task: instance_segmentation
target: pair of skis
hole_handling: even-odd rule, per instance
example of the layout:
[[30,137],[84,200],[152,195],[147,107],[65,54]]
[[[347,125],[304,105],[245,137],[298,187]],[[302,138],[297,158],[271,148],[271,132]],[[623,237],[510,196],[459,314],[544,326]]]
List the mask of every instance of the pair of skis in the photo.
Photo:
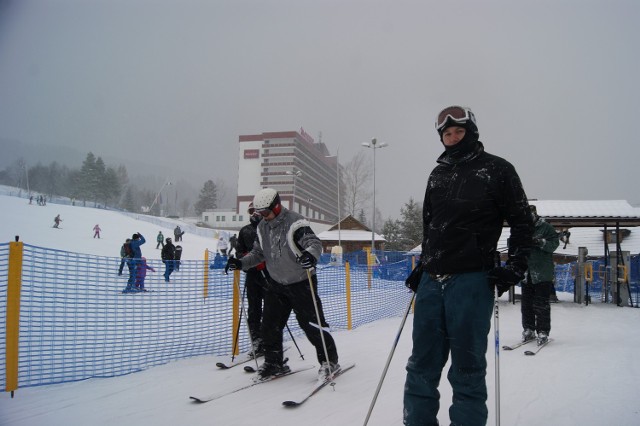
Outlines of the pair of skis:
[[[270,382],[300,372],[315,368],[312,365],[291,370],[283,375],[274,376],[261,380],[255,380],[250,383],[225,392],[218,393],[207,396],[190,396],[190,399],[198,403],[206,403],[243,390],[248,389],[257,385]],[[303,404],[327,385],[333,385],[335,379],[347,371],[353,368],[356,364],[349,364],[334,374],[333,377],[325,380],[319,380],[300,400],[287,400],[282,402],[282,405],[286,407],[297,407]]]
[[[536,341],[536,339],[530,339],[528,340],[522,341],[512,345],[505,345],[501,348],[506,351],[510,351],[518,348],[532,342]],[[523,353],[528,356],[533,356],[537,354],[541,350],[549,344],[553,340],[549,338],[546,342],[542,344],[537,346],[534,350],[527,350]]]
[[[229,369],[249,362],[254,361],[255,358],[250,354],[239,355],[235,360],[230,363],[217,362],[216,367],[223,369]],[[249,366],[245,366],[245,371],[250,372],[255,372],[254,368]],[[290,345],[283,348],[283,353],[290,349]],[[260,358],[264,355],[260,354],[256,357]]]

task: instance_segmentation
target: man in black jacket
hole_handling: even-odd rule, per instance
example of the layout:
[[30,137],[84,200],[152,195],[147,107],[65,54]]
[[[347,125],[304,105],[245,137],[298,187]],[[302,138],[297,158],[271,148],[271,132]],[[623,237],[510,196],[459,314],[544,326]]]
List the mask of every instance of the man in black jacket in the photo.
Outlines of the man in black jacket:
[[[487,417],[486,363],[487,337],[490,329],[495,288],[501,294],[523,278],[530,249],[533,226],[526,195],[514,167],[507,161],[484,151],[473,114],[469,108],[454,106],[443,109],[437,117],[436,128],[445,149],[429,178],[423,205],[423,238],[421,260],[422,276],[416,290],[412,354],[407,365],[407,375],[404,393],[404,425],[436,425],[439,406],[438,387],[442,371],[451,352],[451,367],[447,375],[453,390],[453,401],[449,411],[451,424],[470,425],[485,425]],[[505,221],[510,225],[511,231],[508,259],[504,267],[496,263],[497,243]]]
[[[248,305],[247,312],[249,329],[254,348],[257,354],[261,355],[263,351],[262,341],[260,331],[262,317],[264,294],[266,285],[265,266],[264,262],[257,266],[246,271],[245,286]],[[250,252],[257,237],[256,231],[258,224],[263,217],[254,210],[253,203],[250,203],[248,211],[250,218],[250,223],[241,228],[236,244],[236,257],[241,258],[245,256]]]
[[172,243],[172,238],[166,238],[166,243],[163,248],[161,252],[161,258],[165,266],[165,273],[164,271],[165,282],[170,282],[170,276],[173,271],[175,267],[175,247]]

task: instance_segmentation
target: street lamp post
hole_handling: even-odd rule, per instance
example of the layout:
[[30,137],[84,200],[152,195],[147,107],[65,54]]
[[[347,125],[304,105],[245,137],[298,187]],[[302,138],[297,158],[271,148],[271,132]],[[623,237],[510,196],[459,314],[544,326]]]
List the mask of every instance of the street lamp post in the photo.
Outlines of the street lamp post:
[[299,171],[285,171],[285,174],[293,177],[293,190],[292,201],[291,210],[295,212],[295,198],[296,182],[297,178],[301,177],[303,172]]
[[386,147],[389,145],[383,142],[378,144],[377,138],[373,138],[370,143],[366,142],[362,142],[362,146],[373,149],[373,201],[372,224],[372,237],[371,254],[375,253],[374,252],[375,246],[375,228],[376,206],[376,150],[382,148]]
[[[339,152],[339,148],[338,146],[336,156],[336,172],[337,194],[337,209],[338,231],[338,246],[341,247],[341,220],[340,197],[340,175]],[[332,156],[326,156],[329,157],[334,157]]]
[[339,146],[336,153],[336,169],[337,191],[337,200],[338,222],[338,246],[341,247],[341,221],[340,198],[340,175],[339,152]]

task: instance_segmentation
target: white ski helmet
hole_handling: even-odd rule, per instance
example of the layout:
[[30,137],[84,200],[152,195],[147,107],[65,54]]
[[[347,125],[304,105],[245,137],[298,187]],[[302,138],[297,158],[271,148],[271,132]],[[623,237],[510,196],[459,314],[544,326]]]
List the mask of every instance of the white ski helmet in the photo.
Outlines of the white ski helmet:
[[255,194],[253,201],[253,206],[258,212],[266,210],[273,211],[277,215],[280,213],[281,205],[280,197],[277,191],[271,188],[264,188],[259,191]]

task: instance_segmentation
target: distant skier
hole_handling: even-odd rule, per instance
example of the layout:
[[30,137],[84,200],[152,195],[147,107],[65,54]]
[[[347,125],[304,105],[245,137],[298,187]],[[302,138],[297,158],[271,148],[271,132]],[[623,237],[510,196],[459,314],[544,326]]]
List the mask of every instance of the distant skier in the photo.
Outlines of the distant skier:
[[228,244],[223,235],[220,235],[218,243],[217,248],[220,253],[223,257],[226,257],[227,255]]
[[96,224],[93,228],[94,233],[93,237],[95,240],[96,236],[99,240],[100,239],[100,235],[101,229],[99,226],[99,224]]
[[163,249],[164,247],[164,237],[162,231],[159,231],[158,235],[157,236],[157,242],[156,249],[157,249],[161,246]]
[[182,234],[183,236],[185,232],[181,230],[180,226],[179,225],[174,228],[174,238],[176,242],[182,241]]
[[177,271],[179,271],[180,265],[181,263],[182,247],[181,245],[177,245],[176,247],[175,245],[174,263],[175,269]]
[[531,216],[534,222],[533,245],[528,260],[528,268],[526,274],[526,281],[522,283],[521,309],[523,330],[522,340],[527,341],[536,338],[538,345],[546,344],[551,327],[551,318],[550,297],[553,288],[554,270],[553,254],[559,245],[559,237],[553,226],[537,214],[536,205],[530,205]]
[[229,239],[229,248],[228,252],[231,256],[232,252],[235,254],[238,243],[238,238],[236,234],[233,234]]
[[146,242],[145,238],[139,233],[134,233],[129,243],[129,246],[131,250],[131,257],[128,261],[128,265],[130,269],[130,276],[126,287],[123,293],[133,291],[135,284],[137,274],[137,270],[141,263],[142,254],[140,246]]
[[59,226],[62,221],[61,217],[60,219],[60,214],[58,214],[54,219],[54,228],[59,228]]
[[[121,276],[123,272],[123,268],[126,262],[127,264],[130,259],[131,259],[133,253],[131,249],[129,244],[131,240],[128,237],[125,242],[121,247],[120,251],[121,261],[119,266],[118,275]],[[131,267],[128,268],[131,270]]]
[[172,243],[171,238],[166,238],[166,243],[162,250],[161,254],[161,258],[165,266],[165,270],[164,274],[165,282],[170,282],[170,276],[173,271],[175,267],[175,247]]

